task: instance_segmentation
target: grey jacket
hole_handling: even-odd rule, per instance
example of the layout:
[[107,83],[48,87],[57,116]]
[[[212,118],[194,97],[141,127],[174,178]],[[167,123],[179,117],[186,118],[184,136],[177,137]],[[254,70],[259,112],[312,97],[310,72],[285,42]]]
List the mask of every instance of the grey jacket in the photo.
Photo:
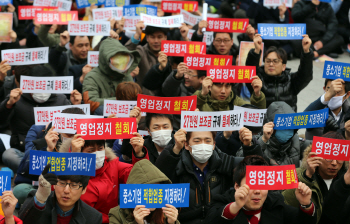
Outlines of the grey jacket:
[[162,91],[164,95],[164,96],[168,97],[185,96],[189,96],[193,95],[196,90],[192,87],[187,87],[184,85],[184,81],[185,81],[183,77],[180,79],[175,78],[175,76],[177,72],[176,68],[175,70],[172,71],[168,77],[167,77],[162,86]]
[[[19,212],[19,217],[23,222],[23,224],[49,224],[47,223],[56,224],[57,222],[57,217],[56,206],[55,208],[56,202],[55,194],[53,191],[46,202],[45,209],[41,210],[37,208],[34,201],[34,197],[37,190],[32,190],[29,194],[27,198],[21,208]],[[76,203],[74,208],[73,215],[69,223],[72,224],[102,224],[102,214],[79,199]]]

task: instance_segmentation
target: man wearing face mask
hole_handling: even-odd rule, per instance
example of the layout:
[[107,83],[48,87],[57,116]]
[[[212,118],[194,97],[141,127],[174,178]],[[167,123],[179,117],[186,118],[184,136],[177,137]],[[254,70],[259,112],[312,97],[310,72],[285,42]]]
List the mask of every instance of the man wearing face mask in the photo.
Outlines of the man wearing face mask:
[[[243,159],[225,154],[218,149],[215,144],[215,138],[216,132],[206,131],[191,132],[187,133],[185,130],[181,129],[174,134],[175,144],[169,144],[159,156],[155,165],[174,183],[190,183],[190,190],[189,194],[190,200],[188,208],[182,208],[178,218],[181,224],[192,224],[203,223],[214,198],[218,195],[222,194],[233,185],[232,181],[233,171],[236,165]],[[262,155],[259,145],[252,144],[252,134],[246,127],[239,130],[241,140],[243,143],[244,156],[251,155]]]
[[[311,143],[311,141],[303,139],[298,136],[297,130],[288,129],[284,130],[273,130],[274,125],[273,121],[276,114],[284,114],[295,113],[291,107],[286,103],[281,101],[277,101],[272,103],[267,109],[266,116],[264,121],[265,123],[263,127],[263,135],[256,136],[257,140],[257,144],[259,144],[264,154],[264,158],[268,160],[271,165],[282,165],[295,164],[296,168],[300,166],[300,161],[303,156],[303,152]],[[243,153],[242,150],[239,150],[236,155],[240,157]]]
[[99,51],[99,65],[88,73],[84,79],[83,86],[83,97],[84,103],[89,103],[92,115],[98,107],[100,109],[95,113],[102,115],[104,100],[105,99],[115,100],[115,94],[118,84],[125,81],[134,81],[130,74],[138,65],[141,59],[140,54],[136,51],[130,51],[117,40],[112,38],[106,38],[101,44]]
[[[344,129],[345,124],[344,119],[345,113],[349,110],[350,106],[348,99],[350,95],[350,83],[346,82],[341,79],[331,80],[326,78],[325,84],[323,88],[325,92],[323,95],[309,105],[304,111],[311,111],[323,109],[329,107],[329,116],[333,117],[337,124],[340,129]],[[307,129],[305,135],[306,139],[312,140],[314,136],[321,136],[324,132],[325,128],[315,128],[313,129]]]
[[[4,123],[5,121],[9,120],[12,133],[10,143],[11,149],[4,151],[2,161],[15,172],[16,172],[22,157],[23,157],[25,149],[25,139],[28,131],[33,124],[35,124],[34,115],[34,107],[41,107],[58,106],[74,104],[74,105],[81,104],[82,98],[81,94],[76,90],[72,91],[70,97],[70,102],[64,94],[36,93],[22,93],[21,89],[18,88],[11,90],[11,92],[0,105],[0,123]],[[30,76],[36,76],[40,77],[53,76],[53,72],[47,67],[41,65],[33,67],[30,71]]]
[[[174,141],[172,133],[173,129],[173,116],[168,114],[163,114],[147,113],[146,118],[146,126],[148,130],[149,136],[144,136],[144,146],[149,153],[149,160],[154,164],[155,164],[159,156],[163,151],[165,147],[169,144],[174,144]],[[121,150],[122,154],[128,156],[130,159],[132,155],[132,147],[130,143],[131,139],[124,139],[122,145]],[[130,117],[136,117],[138,122],[141,117],[141,109],[138,107],[134,107],[130,113]]]

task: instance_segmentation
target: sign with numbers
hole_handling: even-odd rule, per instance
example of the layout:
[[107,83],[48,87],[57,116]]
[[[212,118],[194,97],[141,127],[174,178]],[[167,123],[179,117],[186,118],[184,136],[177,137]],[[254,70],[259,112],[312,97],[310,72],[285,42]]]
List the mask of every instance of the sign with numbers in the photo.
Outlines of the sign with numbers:
[[123,7],[108,7],[104,8],[100,8],[94,9],[92,10],[93,16],[93,20],[96,21],[106,21],[110,18],[114,18],[116,20],[121,20],[123,16]]
[[323,78],[330,79],[339,79],[339,78],[349,82],[350,80],[350,63],[337,62],[329,61],[325,61],[323,73]]
[[51,93],[70,94],[73,89],[73,76],[48,77],[41,77],[23,76],[22,74],[20,82],[20,87],[23,93]]
[[238,106],[234,106],[234,110],[244,110],[244,115],[243,119],[244,125],[249,126],[262,127],[264,124],[264,117],[265,119],[267,109],[256,109],[246,108]]
[[141,13],[141,20],[145,22],[144,23],[147,27],[147,25],[156,27],[167,28],[176,28],[181,27],[183,22],[184,22],[183,17],[183,15],[170,16],[166,16],[162,17],[152,16]]
[[39,64],[43,64],[48,63],[48,61],[49,47],[41,47],[39,48],[33,48],[19,49],[1,50],[2,61],[3,60],[7,60],[7,63],[11,65],[24,65]]
[[183,15],[184,21],[185,23],[190,25],[193,26],[199,23],[202,19],[202,17],[200,16],[193,15],[192,13],[188,12],[185,10],[181,9],[181,15]]
[[110,22],[108,21],[69,21],[68,25],[68,29],[69,35],[74,36],[93,36],[97,35],[104,36],[109,36],[111,27],[110,26]]
[[[115,100],[104,100],[104,107],[103,116],[108,116],[113,114],[117,116],[115,117],[129,117],[131,110],[137,105],[137,101],[133,101]],[[142,116],[146,116],[146,113],[142,112]]]
[[103,118],[103,116],[87,115],[76,114],[60,113],[55,113],[53,116],[52,126],[56,127],[55,128],[54,131],[56,131],[60,133],[75,134],[76,134],[76,119],[80,119],[99,118]]
[[168,56],[177,56],[182,57],[186,54],[201,54],[205,55],[206,53],[206,43],[201,42],[187,41],[171,41],[163,40],[161,43],[161,51],[162,51]]
[[232,55],[203,55],[197,54],[193,55],[189,54],[185,54],[184,57],[184,61],[189,69],[200,70],[207,70],[207,66],[227,66],[232,65],[233,57]]
[[251,78],[256,75],[256,67],[254,66],[207,66],[207,76],[209,76],[214,79],[212,81],[215,83],[252,83],[252,79]]
[[247,28],[249,24],[249,19],[235,19],[217,18],[207,18],[208,26],[205,31],[221,32],[240,33],[245,33]]
[[324,159],[339,160],[345,161],[349,161],[350,157],[349,153],[348,153],[350,141],[348,140],[343,140],[327,138],[314,136],[313,139],[312,148],[312,152],[316,152],[316,154]]
[[259,23],[258,26],[258,33],[261,34],[261,38],[263,39],[270,40],[288,40],[303,39],[302,35],[306,34],[306,24],[297,24],[299,23],[291,24],[275,24]]
[[96,67],[100,64],[98,64],[99,58],[99,51],[88,51],[88,60],[87,64],[91,65],[92,67]]

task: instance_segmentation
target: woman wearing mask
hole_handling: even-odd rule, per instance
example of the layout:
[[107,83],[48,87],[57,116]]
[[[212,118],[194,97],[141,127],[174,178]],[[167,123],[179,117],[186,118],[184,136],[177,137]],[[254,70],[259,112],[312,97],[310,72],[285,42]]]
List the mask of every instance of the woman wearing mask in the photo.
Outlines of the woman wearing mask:
[[[160,208],[147,208],[143,205],[139,205],[132,209],[122,209],[118,206],[110,210],[109,215],[110,224],[128,224],[132,223],[139,224],[181,224],[177,221],[178,211],[174,206],[170,205],[166,205],[166,207]],[[135,164],[131,171],[128,179],[127,184],[157,184],[159,183],[170,184],[171,182],[167,176],[166,176],[148,160],[141,160]]]
[[[90,178],[86,193],[81,196],[81,200],[97,210],[102,214],[102,223],[109,223],[108,213],[111,208],[118,206],[119,184],[125,184],[133,166],[134,165],[121,162],[118,159],[111,149],[105,146],[105,140],[85,140],[81,138],[81,135],[75,135],[71,141],[68,140],[63,143],[60,148],[60,152],[75,152],[92,153],[96,155],[96,171],[95,176]],[[134,133],[135,136],[131,142],[133,149],[132,158],[133,164],[142,159],[148,159],[148,155],[147,151],[143,146],[143,139],[140,134]]]

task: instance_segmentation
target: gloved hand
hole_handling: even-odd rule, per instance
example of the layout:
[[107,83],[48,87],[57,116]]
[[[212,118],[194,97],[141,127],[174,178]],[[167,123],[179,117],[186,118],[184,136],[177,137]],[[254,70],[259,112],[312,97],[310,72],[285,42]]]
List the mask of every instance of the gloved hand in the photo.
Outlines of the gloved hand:
[[39,185],[38,189],[36,193],[36,198],[39,202],[43,202],[42,203],[47,201],[47,199],[51,193],[51,185],[56,185],[58,181],[57,176],[53,173],[48,173],[49,170],[51,166],[51,164],[47,164],[42,172],[42,173],[39,177]]
[[340,128],[339,127],[336,120],[331,116],[329,116],[326,122],[326,126],[324,128],[323,134],[324,132],[324,134],[330,131],[336,131]]

